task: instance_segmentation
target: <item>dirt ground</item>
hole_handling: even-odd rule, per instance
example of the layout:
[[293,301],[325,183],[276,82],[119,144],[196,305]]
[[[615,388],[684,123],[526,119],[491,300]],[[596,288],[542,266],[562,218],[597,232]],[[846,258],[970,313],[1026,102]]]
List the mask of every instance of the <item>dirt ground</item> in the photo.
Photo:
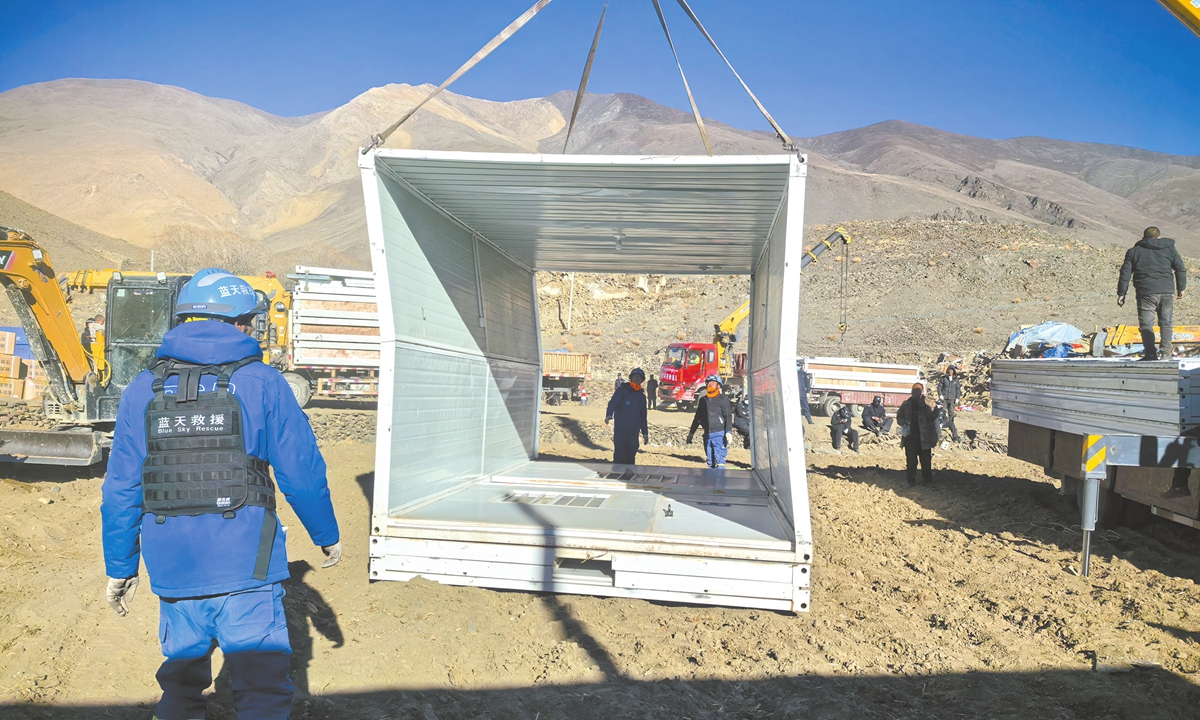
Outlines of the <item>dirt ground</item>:
[[[425,581],[368,583],[366,566],[373,445],[344,441],[325,446],[332,490],[346,545],[342,564],[322,571],[319,554],[289,509],[282,510],[293,573],[286,602],[295,655],[298,719],[633,718],[769,718],[814,717],[910,718],[1193,718],[1200,702],[1200,597],[1196,531],[1155,519],[1140,530],[1121,528],[1099,534],[1091,579],[1078,577],[1079,539],[1073,507],[1038,470],[995,453],[952,449],[935,452],[936,484],[906,489],[899,448],[865,443],[861,453],[831,451],[821,417],[809,430],[809,477],[815,544],[812,611],[802,615],[576,596],[550,596],[442,586]],[[157,602],[143,583],[128,618],[117,618],[105,605],[99,522],[99,473],[18,469],[0,481],[0,715],[6,718],[149,718],[157,693]],[[700,464],[700,446],[651,446],[638,460],[646,464]],[[588,437],[588,444],[571,441],[541,448],[545,456],[603,458],[612,448],[603,436]],[[217,677],[209,718],[233,718],[227,679]],[[983,415],[963,418],[963,428],[993,429],[1000,421]],[[682,413],[655,413],[651,422],[679,423]],[[593,404],[577,417],[588,427],[598,406]],[[735,447],[732,461],[748,462],[747,452]]]

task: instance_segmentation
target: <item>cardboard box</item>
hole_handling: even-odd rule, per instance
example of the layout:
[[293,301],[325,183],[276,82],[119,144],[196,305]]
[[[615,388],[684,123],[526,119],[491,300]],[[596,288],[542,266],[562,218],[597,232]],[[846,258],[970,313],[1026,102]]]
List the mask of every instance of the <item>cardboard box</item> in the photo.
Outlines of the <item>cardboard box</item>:
[[19,399],[23,399],[25,382],[23,379],[5,378],[0,378],[0,396]]
[[8,331],[0,331],[0,354],[10,355],[14,353],[15,351],[17,337],[15,333]]
[[24,371],[24,378],[40,381],[43,385],[46,380],[46,375],[41,365],[37,360],[29,359],[23,359]]
[[46,385],[31,379],[25,379],[23,388],[22,399],[26,401],[39,401],[44,393]]
[[9,354],[0,354],[0,378],[18,379],[22,377],[25,369],[24,363],[20,357]]

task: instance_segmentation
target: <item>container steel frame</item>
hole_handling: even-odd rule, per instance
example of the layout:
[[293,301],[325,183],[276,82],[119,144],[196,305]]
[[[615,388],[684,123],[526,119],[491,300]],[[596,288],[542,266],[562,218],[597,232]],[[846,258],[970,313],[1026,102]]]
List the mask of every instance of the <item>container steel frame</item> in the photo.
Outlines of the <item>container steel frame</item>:
[[[801,611],[809,610],[812,542],[796,365],[806,161],[801,155],[705,157],[510,155],[384,149],[359,157],[381,324],[380,396],[371,538],[370,578],[404,580],[419,576],[449,584]],[[682,274],[745,274],[751,276],[750,390],[753,469],[749,471],[539,461],[538,455],[541,354],[535,270]]]

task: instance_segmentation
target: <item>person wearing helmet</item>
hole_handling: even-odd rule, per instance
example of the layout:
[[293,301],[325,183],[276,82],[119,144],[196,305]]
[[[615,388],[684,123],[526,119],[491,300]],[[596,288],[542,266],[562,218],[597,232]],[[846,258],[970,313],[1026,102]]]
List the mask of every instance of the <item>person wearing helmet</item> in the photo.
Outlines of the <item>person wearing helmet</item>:
[[151,368],[139,374],[123,393],[102,493],[103,540],[109,605],[120,617],[128,614],[138,583],[139,557],[145,561],[152,591],[160,597],[160,639],[165,661],[156,675],[163,692],[154,715],[162,720],[205,717],[204,691],[212,683],[211,658],[214,643],[222,649],[230,673],[238,717],[285,720],[292,709],[293,686],[288,676],[291,653],[282,599],[289,570],[284,536],[276,514],[275,482],[331,568],[341,559],[340,536],[326,479],[326,467],[309,422],[279,371],[262,363],[259,343],[250,336],[254,317],[265,308],[249,283],[214,267],[198,273],[181,289],[174,314],[180,323],[165,335]]
[[704,443],[707,462],[710,468],[726,468],[726,458],[731,438],[731,431],[733,423],[733,414],[729,399],[722,391],[722,382],[719,376],[714,374],[707,377],[705,394],[699,399],[687,440],[689,444],[693,441],[697,427],[702,426],[704,430]]
[[638,439],[639,432],[644,442],[648,443],[647,401],[641,384],[645,382],[645,372],[640,368],[634,368],[629,375],[629,381],[618,386],[607,407],[605,419],[606,426],[611,420],[614,425],[614,464],[635,464],[639,448]]

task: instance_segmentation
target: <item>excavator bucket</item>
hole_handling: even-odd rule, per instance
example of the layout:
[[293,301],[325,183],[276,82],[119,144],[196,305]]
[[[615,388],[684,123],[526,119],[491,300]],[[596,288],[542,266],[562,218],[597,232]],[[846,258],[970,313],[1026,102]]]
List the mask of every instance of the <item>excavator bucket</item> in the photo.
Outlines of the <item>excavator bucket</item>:
[[103,460],[104,434],[92,431],[69,431],[0,430],[0,462],[68,466],[90,466]]

